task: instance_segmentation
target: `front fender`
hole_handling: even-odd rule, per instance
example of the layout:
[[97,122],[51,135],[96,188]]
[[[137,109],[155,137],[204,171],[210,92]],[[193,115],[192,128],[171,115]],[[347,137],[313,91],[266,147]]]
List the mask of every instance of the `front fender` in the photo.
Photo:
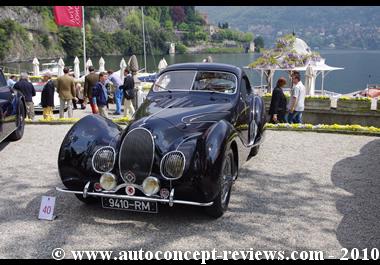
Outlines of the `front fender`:
[[235,129],[231,124],[224,120],[221,120],[210,127],[207,131],[204,136],[204,152],[205,156],[204,159],[202,184],[199,186],[202,187],[204,196],[206,201],[210,201],[214,199],[218,194],[220,185],[219,180],[219,176],[221,172],[222,168],[222,163],[226,149],[230,147],[231,143],[238,137],[237,133]]
[[95,181],[100,175],[92,170],[92,156],[100,147],[107,146],[117,147],[120,140],[120,136],[122,132],[122,128],[108,119],[103,118],[99,115],[89,115],[76,122],[66,135],[61,145],[58,158],[58,168],[61,179],[64,185],[69,189],[78,190],[82,190],[85,184],[89,181]]

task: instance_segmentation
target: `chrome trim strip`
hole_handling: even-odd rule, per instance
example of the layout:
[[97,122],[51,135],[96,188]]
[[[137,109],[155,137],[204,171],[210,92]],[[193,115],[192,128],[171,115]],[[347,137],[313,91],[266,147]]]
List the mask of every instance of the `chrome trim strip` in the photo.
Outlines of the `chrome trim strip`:
[[[181,204],[199,206],[203,206],[205,207],[213,205],[213,202],[203,203],[189,201],[179,200],[174,200],[174,198],[171,202],[169,199],[161,199],[145,197],[135,196],[124,195],[112,194],[107,194],[95,192],[89,192],[86,194],[90,196],[105,197],[114,198],[129,199],[145,201],[160,202],[166,203]],[[56,187],[56,190],[60,192],[75,194],[80,194],[84,195],[82,191],[73,191]]]
[[[162,177],[167,180],[176,180],[182,177],[185,167],[186,163],[186,158],[183,152],[176,150],[175,151],[171,151],[165,154],[162,158],[160,162],[160,172]],[[165,160],[166,156],[170,155],[172,153],[176,153],[174,152],[181,153],[181,155],[182,155],[184,159],[184,163],[182,169],[182,173],[180,177],[174,178],[170,178],[164,175],[163,172],[162,167],[163,169],[163,161]]]
[[[115,165],[116,159],[116,150],[111,146],[104,146],[100,148],[94,153],[94,154],[91,161],[92,161],[92,166],[93,170],[97,173],[103,174],[104,173],[108,173],[112,171]],[[113,152],[113,162],[112,167],[109,171],[103,172],[96,170],[94,166],[94,159],[97,153],[103,149],[105,149],[106,148],[111,148]]]
[[88,189],[90,184],[90,180],[89,183],[88,181],[84,188],[83,193],[83,198],[86,198],[88,194]]
[[[120,146],[120,150],[123,146],[124,142],[127,138],[129,134],[135,130],[141,129],[147,131],[149,134],[152,140],[152,147],[153,145],[152,154],[152,159],[150,167],[150,171],[149,172],[148,177],[150,176],[152,171],[152,167],[154,162],[155,144],[153,136],[151,132],[147,129],[143,127],[137,127],[128,132],[127,134],[124,138]],[[129,183],[127,180],[125,180],[122,174],[121,169],[121,154],[119,150],[119,169],[120,175],[124,182]]]

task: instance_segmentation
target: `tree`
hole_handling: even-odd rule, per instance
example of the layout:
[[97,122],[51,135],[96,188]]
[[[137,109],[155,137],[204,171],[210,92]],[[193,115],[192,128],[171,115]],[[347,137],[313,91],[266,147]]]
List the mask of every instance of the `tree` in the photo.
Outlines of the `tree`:
[[175,24],[178,24],[185,21],[185,16],[186,18],[185,12],[183,6],[173,6],[171,9],[171,15],[173,20]]
[[264,48],[264,40],[262,36],[259,36],[254,39],[255,49],[256,52],[259,52],[261,48]]
[[82,45],[82,36],[79,28],[65,27],[59,27],[59,34],[58,32],[59,39],[63,48],[68,56],[72,57],[76,56],[80,56],[83,54]]

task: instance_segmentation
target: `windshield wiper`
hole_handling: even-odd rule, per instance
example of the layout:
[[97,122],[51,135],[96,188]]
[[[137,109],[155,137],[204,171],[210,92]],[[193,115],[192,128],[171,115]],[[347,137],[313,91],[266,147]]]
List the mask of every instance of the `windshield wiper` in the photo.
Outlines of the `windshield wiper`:
[[165,88],[160,85],[156,84],[153,86],[157,86],[162,89],[169,92],[170,93],[172,93],[172,90],[168,89]]

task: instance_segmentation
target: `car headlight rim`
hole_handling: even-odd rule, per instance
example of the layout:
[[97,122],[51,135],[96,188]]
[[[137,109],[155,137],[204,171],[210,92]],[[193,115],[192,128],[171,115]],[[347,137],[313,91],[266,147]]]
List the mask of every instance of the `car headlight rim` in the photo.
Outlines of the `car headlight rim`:
[[[111,172],[113,169],[115,164],[116,158],[116,152],[114,148],[110,146],[106,146],[99,148],[94,154],[92,158],[92,166],[93,170],[97,173],[103,174],[104,173]],[[108,163],[107,167],[104,163]],[[106,152],[107,149],[108,155]]]
[[183,174],[185,167],[186,163],[186,159],[184,153],[180,151],[174,150],[176,151],[171,151],[167,153],[162,157],[160,165],[160,170],[162,177],[168,180],[175,180],[181,178]]

